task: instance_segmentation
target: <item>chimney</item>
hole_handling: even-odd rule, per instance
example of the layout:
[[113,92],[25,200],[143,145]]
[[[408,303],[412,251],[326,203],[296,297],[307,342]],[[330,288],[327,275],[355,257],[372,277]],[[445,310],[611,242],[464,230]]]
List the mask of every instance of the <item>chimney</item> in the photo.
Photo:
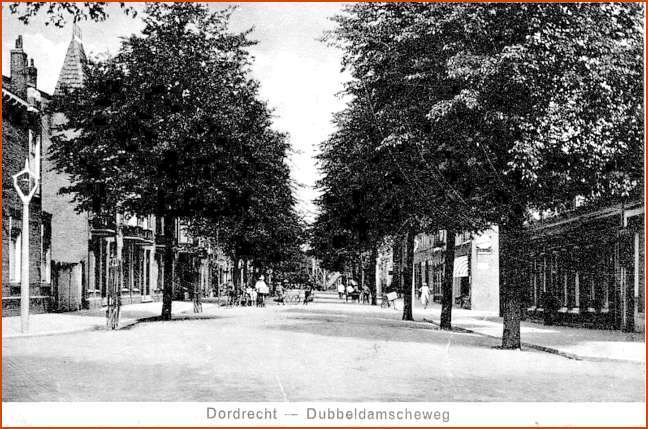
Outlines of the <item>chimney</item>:
[[37,86],[37,69],[34,65],[34,62],[33,57],[30,61],[30,65],[27,69],[27,86],[30,87],[36,88]]
[[23,41],[21,35],[17,37],[15,44],[15,49],[12,49],[10,53],[11,57],[10,69],[11,85],[13,91],[19,96],[26,97],[27,79],[27,55],[23,50]]

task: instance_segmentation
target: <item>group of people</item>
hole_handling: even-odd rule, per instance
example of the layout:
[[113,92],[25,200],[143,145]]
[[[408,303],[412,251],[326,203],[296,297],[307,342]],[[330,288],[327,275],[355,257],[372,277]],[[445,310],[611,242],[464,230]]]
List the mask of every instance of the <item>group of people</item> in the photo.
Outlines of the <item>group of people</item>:
[[349,301],[350,298],[353,303],[355,301],[368,304],[371,303],[371,292],[368,286],[366,284],[360,289],[357,284],[354,280],[349,280],[346,286],[342,283],[338,284],[337,288],[339,299],[345,299],[345,303]]
[[[350,298],[352,302],[357,301],[363,303],[371,303],[371,291],[368,286],[365,285],[360,289],[355,281],[349,280],[346,285],[339,283],[337,287],[337,291],[340,299],[345,299],[346,303]],[[418,289],[420,302],[426,308],[432,303],[431,295],[431,291],[426,282],[423,282],[421,287]]]
[[[235,305],[265,307],[267,298],[271,293],[270,287],[265,281],[265,276],[261,275],[252,287],[251,283],[246,287],[236,288],[232,282],[227,283],[227,306]],[[288,280],[284,280],[285,285],[280,282],[274,283],[272,292],[274,295],[274,301],[285,306],[285,290],[288,285]],[[307,285],[304,291],[304,304],[313,301],[312,286]]]
[[237,300],[240,305],[251,306],[264,307],[266,298],[270,293],[270,289],[265,281],[265,277],[261,275],[253,287],[250,283],[246,288],[237,289],[232,282],[229,282],[227,288],[227,305],[233,305]]

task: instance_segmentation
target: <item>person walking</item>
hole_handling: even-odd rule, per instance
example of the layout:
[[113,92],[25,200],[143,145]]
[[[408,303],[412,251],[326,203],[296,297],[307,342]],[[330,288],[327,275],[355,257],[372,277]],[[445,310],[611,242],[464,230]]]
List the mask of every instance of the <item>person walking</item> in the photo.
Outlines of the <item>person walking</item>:
[[427,309],[427,307],[430,302],[430,289],[427,284],[427,283],[423,282],[423,284],[419,290],[421,294],[421,295],[420,299],[424,309]]
[[345,288],[344,284],[340,281],[337,286],[338,296],[339,294],[339,299],[343,299],[345,292]]
[[285,305],[285,302],[284,289],[280,282],[279,284],[277,284],[275,292],[276,296],[274,300],[276,302],[279,304]]
[[354,291],[355,290],[353,285],[352,284],[353,280],[350,280],[347,285],[346,288],[346,290],[345,301],[348,302],[350,296],[352,298]]
[[304,292],[304,305],[306,305],[313,300],[312,293],[313,293],[313,289],[311,284],[307,284],[305,289]]
[[364,285],[362,289],[361,297],[361,302],[364,304],[370,304],[371,302],[371,292],[370,288],[366,285]]
[[227,281],[226,292],[226,299],[227,299],[226,303],[228,306],[232,306],[235,302],[237,297],[236,289],[231,281],[229,281],[228,283]]
[[249,306],[256,306],[257,304],[257,293],[255,288],[250,285],[249,284],[245,290],[246,298],[246,305]]
[[257,296],[256,301],[256,305],[259,307],[265,307],[265,296],[269,294],[269,289],[267,285],[264,280],[266,280],[262,274],[256,283],[254,288]]
[[430,302],[430,290],[426,282],[423,282],[421,287],[420,290],[420,301],[421,303],[424,307],[424,309],[427,309],[427,307]]

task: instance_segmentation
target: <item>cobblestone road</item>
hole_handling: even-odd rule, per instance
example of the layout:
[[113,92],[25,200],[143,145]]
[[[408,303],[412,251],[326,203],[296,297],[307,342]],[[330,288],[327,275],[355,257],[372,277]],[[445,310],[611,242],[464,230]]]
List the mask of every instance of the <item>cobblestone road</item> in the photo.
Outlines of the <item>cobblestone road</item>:
[[441,332],[426,322],[401,322],[399,313],[374,307],[327,303],[313,305],[258,308],[214,308],[204,314],[210,319],[143,323],[121,331],[99,331],[44,337],[7,339],[3,341],[3,401],[10,401],[438,401],[642,401],[644,397],[644,366],[627,363],[577,361],[538,351],[505,351],[494,349],[499,341],[470,334]]

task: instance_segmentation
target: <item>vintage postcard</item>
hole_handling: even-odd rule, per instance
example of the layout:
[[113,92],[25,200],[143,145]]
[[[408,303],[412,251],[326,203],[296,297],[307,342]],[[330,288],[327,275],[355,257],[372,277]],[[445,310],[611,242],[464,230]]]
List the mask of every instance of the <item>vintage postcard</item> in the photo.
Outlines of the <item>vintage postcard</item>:
[[238,3],[2,2],[2,426],[645,426],[645,8],[643,3],[246,2]]

